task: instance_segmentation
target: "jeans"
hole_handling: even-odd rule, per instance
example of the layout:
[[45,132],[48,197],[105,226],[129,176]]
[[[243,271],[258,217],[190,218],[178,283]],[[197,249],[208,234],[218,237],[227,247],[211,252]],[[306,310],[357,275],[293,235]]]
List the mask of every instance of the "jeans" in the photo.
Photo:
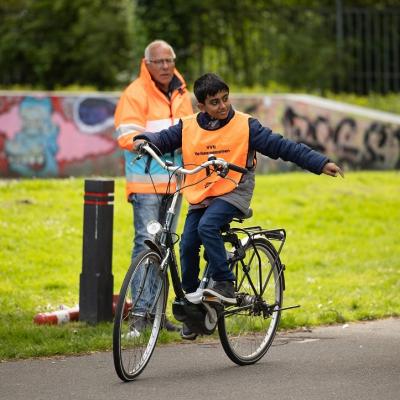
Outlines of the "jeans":
[[[134,238],[131,258],[132,262],[139,253],[148,248],[144,242],[147,239],[152,240],[153,236],[147,232],[147,224],[152,220],[158,221],[162,224],[164,223],[167,211],[171,201],[169,200],[166,207],[167,196],[152,194],[131,194],[129,199],[133,207]],[[157,279],[158,269],[149,266],[148,271],[148,275],[146,279],[146,285],[141,289],[141,284],[146,268],[142,268],[134,277],[131,288],[132,292],[132,298],[134,305],[136,300],[135,295],[142,289],[142,294],[135,306],[135,313],[140,314],[153,311],[151,309],[157,290],[156,277]],[[173,221],[172,230],[174,233],[176,230],[182,202],[182,196],[179,196],[177,201],[176,214]]]
[[203,244],[207,257],[209,266],[208,275],[215,281],[234,281],[235,277],[228,265],[224,243],[221,236],[220,229],[223,225],[231,222],[234,216],[239,214],[240,212],[236,207],[225,201],[216,198],[207,208],[195,209],[190,211],[187,215],[180,245],[180,255],[182,274],[182,286],[186,293],[190,293],[196,291],[199,283],[200,261],[199,253],[201,244]]

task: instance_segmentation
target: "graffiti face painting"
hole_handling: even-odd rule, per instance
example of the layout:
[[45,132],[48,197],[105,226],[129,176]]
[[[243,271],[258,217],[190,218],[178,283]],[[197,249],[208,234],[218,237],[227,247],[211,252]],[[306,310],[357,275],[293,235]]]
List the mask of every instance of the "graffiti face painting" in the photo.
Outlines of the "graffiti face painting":
[[37,99],[31,97],[27,97],[19,104],[19,110],[22,126],[20,131],[10,140],[5,144],[5,151],[9,164],[9,170],[19,175],[28,177],[37,176],[58,176],[58,168],[55,156],[58,150],[57,141],[57,137],[59,133],[59,127],[53,123],[51,119],[52,111],[52,106],[49,98]]

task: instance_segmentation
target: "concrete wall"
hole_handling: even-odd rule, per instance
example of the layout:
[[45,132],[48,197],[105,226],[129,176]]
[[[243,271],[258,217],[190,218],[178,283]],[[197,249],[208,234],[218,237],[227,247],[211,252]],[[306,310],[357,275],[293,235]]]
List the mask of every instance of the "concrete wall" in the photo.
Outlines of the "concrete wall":
[[[113,116],[119,93],[90,93],[77,95],[61,93],[30,93],[0,92],[0,177],[54,177],[104,175],[111,176],[123,174],[123,160],[121,152],[116,145],[113,121]],[[334,160],[345,166],[345,169],[400,169],[400,116],[347,105],[310,96],[294,95],[259,96],[246,96],[232,95],[232,102],[235,108],[249,113],[259,119],[262,124],[271,127],[274,131],[294,140],[303,142],[316,149],[325,153]],[[287,163],[272,161],[259,156],[259,172],[271,170],[292,170],[293,166]]]
[[[270,127],[274,132],[278,132],[295,141],[302,142],[317,150],[326,154],[333,160],[348,169],[400,169],[400,115],[396,115],[341,103],[307,95],[277,95],[271,96],[237,98],[235,102],[236,107],[258,117],[262,124]],[[269,169],[294,169],[290,164],[268,160],[262,162],[262,170]]]

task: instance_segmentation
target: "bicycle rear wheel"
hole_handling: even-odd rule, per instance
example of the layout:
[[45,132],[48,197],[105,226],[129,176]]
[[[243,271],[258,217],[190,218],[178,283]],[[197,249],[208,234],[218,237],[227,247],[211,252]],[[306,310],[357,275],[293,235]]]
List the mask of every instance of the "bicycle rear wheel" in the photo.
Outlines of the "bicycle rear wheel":
[[136,378],[145,368],[154,350],[162,323],[164,317],[167,294],[166,277],[160,271],[161,256],[151,250],[145,250],[133,262],[126,275],[121,288],[115,314],[113,336],[113,354],[115,370],[122,381],[130,381]]
[[283,288],[284,284],[282,268],[278,255],[270,243],[261,237],[249,240],[245,247],[245,258],[236,262],[233,266],[233,271],[236,275],[236,290],[238,294],[238,305],[226,307],[218,321],[218,329],[221,343],[225,352],[232,361],[239,365],[253,364],[263,357],[271,345],[278,327],[283,299]]

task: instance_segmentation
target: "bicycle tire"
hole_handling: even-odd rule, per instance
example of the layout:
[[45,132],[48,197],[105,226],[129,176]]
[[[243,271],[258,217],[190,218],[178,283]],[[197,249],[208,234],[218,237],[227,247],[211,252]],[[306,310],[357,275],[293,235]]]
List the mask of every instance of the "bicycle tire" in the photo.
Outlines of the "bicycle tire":
[[[233,362],[239,365],[247,365],[255,363],[265,355],[272,343],[279,324],[283,299],[284,281],[282,267],[278,255],[271,244],[265,238],[255,238],[248,241],[245,247],[245,258],[234,263],[232,270],[236,273],[236,290],[238,294],[238,305],[226,307],[218,321],[218,330],[221,343],[226,354]],[[246,268],[250,269],[246,275],[245,271]],[[261,290],[265,284],[265,291]]]
[[[124,381],[131,381],[141,374],[148,363],[154,350],[165,314],[167,294],[166,276],[160,272],[161,257],[153,250],[145,250],[137,256],[131,265],[124,279],[120,292],[114,320],[113,339],[113,355],[115,370],[120,379]],[[149,288],[149,284],[154,292],[154,299],[151,305],[147,305],[145,309],[139,305],[145,293],[144,288]]]

